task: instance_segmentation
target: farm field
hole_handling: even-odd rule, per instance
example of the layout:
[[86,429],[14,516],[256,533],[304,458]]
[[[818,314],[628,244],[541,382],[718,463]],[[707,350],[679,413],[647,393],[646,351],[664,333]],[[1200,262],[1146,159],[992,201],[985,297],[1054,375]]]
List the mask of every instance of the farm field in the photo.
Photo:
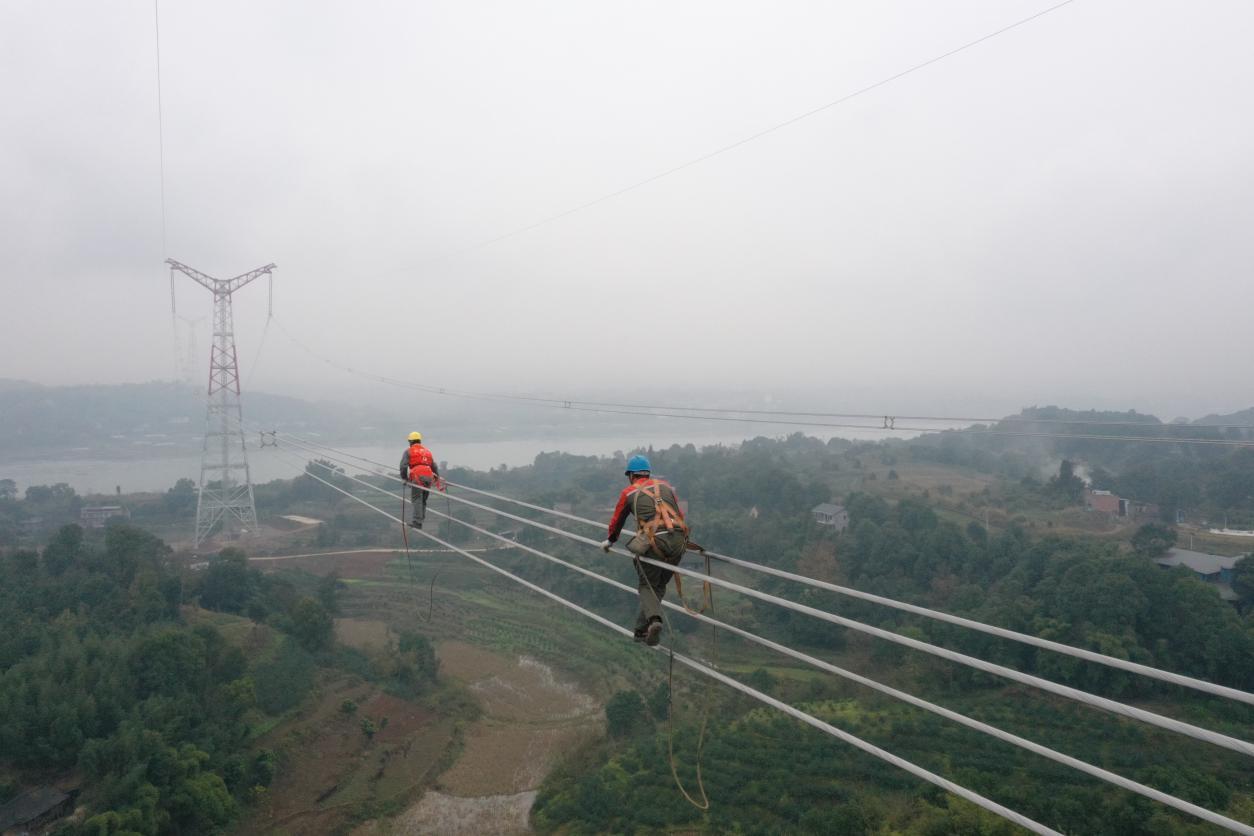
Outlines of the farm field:
[[[443,720],[438,700],[402,701],[346,674],[320,682],[316,701],[277,723],[255,745],[281,752],[281,773],[253,818],[236,829],[240,834],[348,831],[361,834],[527,832],[529,811],[538,787],[561,755],[604,732],[603,704],[609,693],[649,668],[660,671],[660,659],[453,554],[427,553],[410,557],[386,549],[254,560],[253,566],[267,573],[296,568],[322,577],[334,572],[344,583],[340,615],[335,620],[336,643],[372,658],[395,645],[402,631],[415,631],[434,641],[443,688],[474,701],[482,715],[468,723]],[[382,727],[369,741],[359,727],[365,717]],[[352,718],[339,709],[346,699],[360,706]]]
[[461,755],[417,803],[389,822],[375,822],[356,831],[361,834],[482,833],[527,833],[530,806],[543,779],[560,755],[601,732],[601,704],[547,665],[531,657],[498,653],[458,641],[446,641],[437,645],[442,672],[473,692],[484,714],[466,730]]

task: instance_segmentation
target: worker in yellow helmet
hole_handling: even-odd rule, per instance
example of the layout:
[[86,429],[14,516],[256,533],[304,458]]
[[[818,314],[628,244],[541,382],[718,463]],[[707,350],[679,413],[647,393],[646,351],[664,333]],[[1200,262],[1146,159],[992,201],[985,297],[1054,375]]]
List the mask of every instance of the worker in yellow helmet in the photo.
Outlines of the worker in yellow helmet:
[[409,447],[402,455],[400,462],[400,477],[410,484],[412,512],[410,526],[422,530],[430,489],[439,485],[438,467],[430,450],[422,444],[422,435],[418,432],[411,432],[408,437]]

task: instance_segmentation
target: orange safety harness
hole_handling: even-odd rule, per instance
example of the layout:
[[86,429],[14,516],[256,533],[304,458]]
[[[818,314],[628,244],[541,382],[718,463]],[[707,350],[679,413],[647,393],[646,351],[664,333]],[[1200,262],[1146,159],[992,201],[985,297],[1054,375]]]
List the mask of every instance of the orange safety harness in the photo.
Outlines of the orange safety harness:
[[[661,531],[683,534],[685,540],[685,549],[700,552],[706,558],[706,574],[709,575],[710,559],[703,548],[689,539],[690,529],[681,512],[673,504],[662,497],[661,487],[662,483],[649,479],[638,485],[633,496],[633,514],[636,518],[639,533],[645,537],[652,551],[667,562],[677,564],[683,554],[673,560],[669,559],[658,545],[657,538]],[[693,614],[704,613],[712,603],[712,590],[708,581],[703,582],[703,593],[700,609],[694,610],[689,606],[683,595],[681,574],[675,573],[673,578],[677,595],[685,610]],[[652,499],[655,506],[655,513],[652,519],[643,521],[639,512],[639,500],[642,493]]]

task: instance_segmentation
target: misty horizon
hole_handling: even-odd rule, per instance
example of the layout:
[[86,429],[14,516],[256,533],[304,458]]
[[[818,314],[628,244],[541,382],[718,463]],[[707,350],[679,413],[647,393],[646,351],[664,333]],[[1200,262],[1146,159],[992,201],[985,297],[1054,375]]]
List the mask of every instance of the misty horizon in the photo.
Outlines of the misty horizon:
[[[745,7],[643,5],[628,18],[558,1],[542,7],[380,7],[372,15],[338,6],[168,6],[161,15],[167,246],[163,252],[153,11],[120,4],[6,6],[0,13],[6,108],[0,163],[8,187],[0,238],[7,257],[0,328],[6,376],[53,385],[184,378],[189,323],[171,317],[167,255],[221,278],[273,261],[276,324],[266,328],[266,289],[258,283],[236,294],[236,332],[245,388],[317,399],[389,401],[389,395],[332,370],[290,341],[284,331],[341,363],[370,373],[472,390],[535,392],[562,398],[650,392],[623,355],[639,338],[664,349],[696,406],[708,391],[840,411],[1009,415],[1030,404],[1148,412],[1167,420],[1247,409],[1250,398],[1231,385],[1228,360],[1253,348],[1236,297],[1254,251],[1245,223],[1254,215],[1254,126],[1241,106],[1254,74],[1242,33],[1254,19],[1249,5],[1226,1],[1186,11],[1166,4],[1074,3],[846,103],[637,190],[482,247],[483,243],[624,187],[915,65],[1041,10],[1030,3],[899,4],[858,10],[795,6],[759,16]],[[209,293],[176,276],[177,314],[193,321],[210,313]],[[196,340],[205,367],[208,320]]]

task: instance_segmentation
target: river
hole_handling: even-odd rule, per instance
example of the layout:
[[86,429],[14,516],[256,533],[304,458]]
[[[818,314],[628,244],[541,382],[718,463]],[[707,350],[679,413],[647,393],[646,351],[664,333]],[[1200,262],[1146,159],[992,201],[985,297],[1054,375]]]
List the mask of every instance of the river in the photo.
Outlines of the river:
[[[86,449],[80,457],[0,462],[0,479],[14,479],[20,492],[30,485],[68,484],[81,494],[113,494],[119,487],[122,493],[165,491],[181,478],[199,479],[200,454],[162,454],[162,448],[153,447],[150,453],[138,452],[127,458],[93,457]],[[748,425],[721,433],[682,434],[678,429],[670,434],[542,439],[531,438],[468,442],[431,443],[437,459],[451,466],[484,470],[504,464],[513,467],[531,464],[539,452],[558,451],[580,455],[608,455],[651,445],[656,448],[691,443],[696,445],[735,444],[765,434]],[[247,455],[254,484],[295,476],[293,453],[303,459],[314,457],[296,448],[259,448],[250,440]],[[342,452],[386,464],[389,469],[394,467],[404,447],[404,442],[393,445],[336,445]],[[880,429],[856,433],[860,439],[882,438],[890,434]]]

